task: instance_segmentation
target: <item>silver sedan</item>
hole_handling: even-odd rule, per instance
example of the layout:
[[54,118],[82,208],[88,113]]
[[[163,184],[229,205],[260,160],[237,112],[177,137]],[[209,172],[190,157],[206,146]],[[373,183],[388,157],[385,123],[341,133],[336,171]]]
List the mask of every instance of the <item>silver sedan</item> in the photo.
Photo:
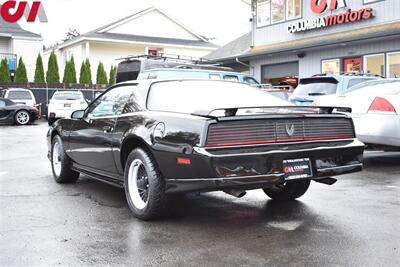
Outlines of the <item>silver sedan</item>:
[[316,106],[327,106],[352,107],[352,116],[355,126],[358,139],[369,145],[389,146],[400,149],[400,79],[385,79],[383,80],[370,81],[355,86],[346,94],[333,97],[322,102],[317,102]]

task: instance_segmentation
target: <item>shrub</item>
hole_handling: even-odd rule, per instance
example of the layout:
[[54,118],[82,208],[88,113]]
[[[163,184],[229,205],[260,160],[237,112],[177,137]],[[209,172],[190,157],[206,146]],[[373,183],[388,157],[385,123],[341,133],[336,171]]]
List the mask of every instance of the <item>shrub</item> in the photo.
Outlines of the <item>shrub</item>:
[[50,56],[48,63],[48,67],[47,71],[46,76],[47,83],[59,83],[60,81],[59,70],[57,60],[57,58],[54,52],[53,50]]
[[10,75],[8,63],[6,58],[4,58],[1,60],[0,69],[0,82],[11,82],[11,75]]
[[107,75],[105,71],[103,63],[100,62],[97,69],[96,83],[99,84],[107,84],[108,82]]
[[116,83],[116,72],[117,70],[116,66],[112,65],[111,66],[109,77],[109,85],[112,85]]
[[45,83],[44,70],[42,58],[40,53],[39,52],[36,62],[35,73],[34,78],[34,82],[37,83]]
[[19,83],[27,83],[28,81],[26,67],[22,59],[22,57],[20,57],[16,71],[15,76],[14,82]]

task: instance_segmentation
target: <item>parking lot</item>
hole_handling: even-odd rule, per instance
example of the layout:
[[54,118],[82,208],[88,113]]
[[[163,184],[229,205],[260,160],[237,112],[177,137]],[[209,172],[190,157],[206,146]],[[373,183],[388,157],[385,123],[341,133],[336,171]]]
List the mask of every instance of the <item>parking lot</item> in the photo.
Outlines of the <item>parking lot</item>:
[[174,211],[169,218],[152,222],[139,221],[132,216],[125,199],[124,191],[82,176],[74,185],[61,185],[54,182],[46,155],[47,151],[45,139],[47,124],[41,120],[34,125],[22,127],[4,126],[0,127],[0,225],[0,266],[53,265],[119,265],[142,266],[311,266],[400,266],[400,153],[367,152],[365,156],[365,168],[363,172],[339,177],[339,181],[333,186],[313,183],[309,191],[298,201],[287,203],[277,203],[269,200],[261,190],[251,191],[243,199],[237,199],[220,192],[188,195],[173,202]]

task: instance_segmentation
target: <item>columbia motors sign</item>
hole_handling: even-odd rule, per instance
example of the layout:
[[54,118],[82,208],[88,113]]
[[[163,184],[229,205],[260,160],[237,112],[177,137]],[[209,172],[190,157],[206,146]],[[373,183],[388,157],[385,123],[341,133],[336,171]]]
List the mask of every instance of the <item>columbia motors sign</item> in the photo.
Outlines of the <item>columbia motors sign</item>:
[[40,22],[46,22],[48,21],[43,5],[40,1],[31,1],[31,5],[26,1],[13,1],[9,0],[0,2],[0,13],[3,20],[10,23],[14,23],[18,21],[24,17],[27,22],[35,22],[38,17]]
[[[310,0],[310,7],[313,13],[322,14],[331,10],[330,14],[323,17],[301,20],[290,24],[287,29],[288,33],[303,32],[316,29],[325,28],[337,25],[352,23],[364,20],[368,20],[374,17],[374,12],[372,8],[364,8],[357,10],[351,10],[347,5],[346,0]],[[338,11],[338,14],[333,12]]]

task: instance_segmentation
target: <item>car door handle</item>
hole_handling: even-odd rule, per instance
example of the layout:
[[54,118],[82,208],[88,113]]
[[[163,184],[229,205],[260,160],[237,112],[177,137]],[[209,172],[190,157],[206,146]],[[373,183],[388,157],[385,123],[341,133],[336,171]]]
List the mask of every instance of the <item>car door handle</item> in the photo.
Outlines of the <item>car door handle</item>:
[[104,126],[103,129],[104,133],[111,133],[109,132],[113,131],[113,127],[111,126]]

